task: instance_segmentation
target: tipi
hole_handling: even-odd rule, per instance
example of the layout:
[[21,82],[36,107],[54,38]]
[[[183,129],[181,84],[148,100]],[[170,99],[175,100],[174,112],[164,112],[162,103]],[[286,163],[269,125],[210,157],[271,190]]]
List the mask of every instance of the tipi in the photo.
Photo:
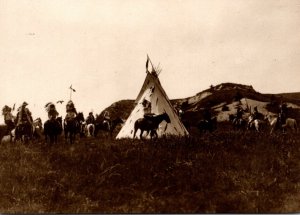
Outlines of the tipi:
[[[148,57],[146,65],[146,77],[142,87],[135,101],[136,106],[133,110],[118,134],[116,139],[127,138],[133,138],[134,132],[134,123],[140,118],[144,118],[144,107],[145,101],[151,104],[151,113],[156,114],[161,114],[165,112],[167,113],[170,119],[171,123],[166,123],[166,121],[161,122],[157,131],[158,137],[167,136],[185,136],[189,135],[188,132],[180,120],[161,85],[156,70],[152,67],[152,72],[148,72],[148,63],[150,59]],[[145,138],[150,138],[150,134],[146,137],[147,133],[148,132],[144,132],[143,136]],[[136,138],[139,138],[140,134],[140,129],[136,134]]]

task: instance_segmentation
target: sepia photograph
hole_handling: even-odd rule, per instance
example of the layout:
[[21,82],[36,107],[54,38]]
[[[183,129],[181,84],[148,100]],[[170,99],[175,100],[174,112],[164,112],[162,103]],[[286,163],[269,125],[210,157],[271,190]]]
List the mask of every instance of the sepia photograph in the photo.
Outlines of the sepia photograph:
[[171,214],[258,213],[300,213],[300,94],[300,0],[69,0],[0,0],[0,109],[0,213],[17,213],[104,214],[108,213],[129,214],[167,213]]

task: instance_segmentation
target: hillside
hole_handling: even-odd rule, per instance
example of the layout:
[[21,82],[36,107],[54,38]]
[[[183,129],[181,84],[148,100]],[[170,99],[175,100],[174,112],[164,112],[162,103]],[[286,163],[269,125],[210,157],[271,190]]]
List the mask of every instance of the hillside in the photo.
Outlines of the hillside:
[[284,93],[278,94],[278,96],[282,96],[282,97],[290,99],[295,101],[296,100],[298,102],[300,102],[300,93],[296,92],[292,93]]
[[[210,108],[214,116],[217,116],[218,121],[227,121],[229,114],[235,113],[235,109],[237,105],[241,105],[245,109],[248,107],[252,109],[257,105],[259,112],[265,113],[269,112],[278,113],[278,107],[281,102],[286,102],[293,117],[300,118],[300,93],[263,94],[256,91],[252,86],[233,83],[223,83],[211,87],[191,97],[171,100],[171,102],[175,108],[179,109],[180,108],[185,112],[185,116],[192,124],[198,122],[202,117],[203,108]],[[120,116],[126,120],[134,106],[134,100],[122,100],[112,104],[104,110],[110,111],[113,117]]]

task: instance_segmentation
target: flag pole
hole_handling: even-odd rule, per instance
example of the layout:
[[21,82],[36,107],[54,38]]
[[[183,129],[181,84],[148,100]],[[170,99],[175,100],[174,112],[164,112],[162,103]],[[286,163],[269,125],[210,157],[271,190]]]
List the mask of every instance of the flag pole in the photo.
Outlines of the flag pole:
[[70,100],[73,100],[71,99],[72,97],[72,84],[69,89],[70,89]]
[[152,70],[156,71],[155,70],[153,66],[152,62],[149,56],[148,55],[147,53],[147,58],[148,58],[152,67]]

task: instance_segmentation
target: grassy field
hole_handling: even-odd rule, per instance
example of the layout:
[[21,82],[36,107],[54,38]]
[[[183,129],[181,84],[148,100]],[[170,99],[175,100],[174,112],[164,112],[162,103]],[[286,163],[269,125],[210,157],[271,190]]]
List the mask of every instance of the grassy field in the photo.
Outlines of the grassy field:
[[154,141],[124,140],[112,140],[101,137],[94,139],[78,139],[77,143],[73,145],[66,144],[62,141],[56,145],[50,146],[43,143],[16,144],[4,143],[0,144],[0,213],[22,213],[26,212],[35,213],[47,212],[66,213],[188,213],[255,213],[300,212],[300,134],[288,135],[275,134],[271,136],[252,132],[229,131],[225,129],[220,129],[211,134],[195,134],[189,139],[184,139],[173,138]]

